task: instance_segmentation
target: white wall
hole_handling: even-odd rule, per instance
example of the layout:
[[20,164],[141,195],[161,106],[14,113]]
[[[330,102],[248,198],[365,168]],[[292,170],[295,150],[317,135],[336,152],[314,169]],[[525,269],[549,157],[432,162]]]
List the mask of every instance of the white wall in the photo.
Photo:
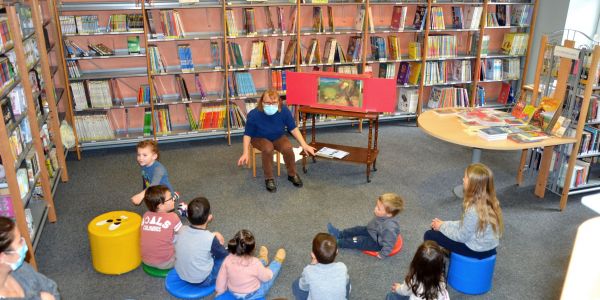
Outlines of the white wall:
[[592,2],[597,2],[597,0],[536,0],[540,3],[538,5],[537,17],[534,29],[533,41],[528,64],[528,73],[526,76],[526,83],[533,83],[534,74],[540,45],[540,40],[542,35],[551,33],[555,31],[564,29],[566,24],[567,14],[569,10],[569,3],[574,1],[585,2],[585,1]]
[[[600,1],[582,0],[571,0],[569,6],[568,13],[565,24],[565,29],[575,29],[582,32],[593,39],[596,31],[600,14]],[[588,40],[579,36],[575,36],[576,45],[578,46],[583,43],[585,44],[589,44]]]

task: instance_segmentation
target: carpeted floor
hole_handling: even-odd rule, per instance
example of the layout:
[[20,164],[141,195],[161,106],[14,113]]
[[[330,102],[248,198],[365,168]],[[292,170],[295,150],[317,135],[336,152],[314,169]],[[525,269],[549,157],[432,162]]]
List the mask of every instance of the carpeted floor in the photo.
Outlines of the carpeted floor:
[[[316,233],[325,231],[327,221],[341,228],[367,223],[371,219],[376,197],[385,192],[396,192],[405,198],[405,210],[399,216],[405,248],[397,256],[381,261],[358,252],[344,249],[339,251],[338,260],[347,264],[352,283],[351,299],[383,299],[393,282],[402,281],[412,257],[433,217],[447,220],[458,219],[461,213],[461,201],[453,197],[451,188],[462,182],[463,173],[471,158],[469,149],[444,142],[428,136],[408,123],[390,123],[380,126],[380,154],[372,182],[366,183],[365,166],[322,160],[309,165],[308,173],[303,175],[304,188],[298,189],[286,180],[285,173],[278,179],[278,192],[273,194],[266,192],[262,175],[252,179],[251,170],[235,166],[241,152],[241,137],[233,138],[231,147],[222,139],[169,144],[161,144],[161,161],[169,170],[171,182],[185,200],[204,194],[211,202],[214,219],[209,229],[221,232],[228,240],[240,228],[250,229],[255,235],[259,244],[267,245],[272,255],[278,247],[286,247],[288,256],[281,273],[268,298],[282,297],[292,299],[290,286],[310,261],[311,240]],[[84,152],[81,162],[70,155],[68,164],[70,181],[59,186],[55,198],[58,222],[46,226],[36,254],[40,270],[58,283],[64,299],[169,299],[162,280],[147,276],[140,268],[119,276],[100,275],[92,268],[86,224],[99,214],[113,210],[130,210],[142,214],[146,209],[130,205],[129,198],[141,188],[140,169],[135,160],[135,147]],[[533,196],[533,177],[522,188],[514,185],[520,152],[484,151],[482,159],[495,172],[497,192],[505,215],[505,235],[501,240],[492,290],[483,296],[467,296],[450,289],[451,299],[555,299],[559,298],[577,226],[597,214],[582,205],[578,197],[572,196],[565,211],[558,212],[559,197],[548,192],[544,200]],[[352,127],[319,129],[318,140],[353,145],[366,145],[367,132],[359,133]]]

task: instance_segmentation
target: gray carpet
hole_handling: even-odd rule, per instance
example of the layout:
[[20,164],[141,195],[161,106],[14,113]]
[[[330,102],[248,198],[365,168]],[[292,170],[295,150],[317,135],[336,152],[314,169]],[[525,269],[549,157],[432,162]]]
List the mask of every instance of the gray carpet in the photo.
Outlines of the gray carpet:
[[[171,182],[186,200],[204,194],[212,203],[214,219],[209,229],[221,232],[229,240],[238,229],[247,228],[254,233],[259,244],[266,244],[273,254],[279,246],[287,249],[288,256],[281,273],[268,298],[285,297],[292,299],[290,284],[310,261],[311,240],[316,233],[325,231],[327,221],[342,228],[366,223],[370,220],[376,197],[385,192],[396,192],[405,198],[405,210],[399,217],[405,244],[400,254],[382,261],[351,250],[340,250],[338,260],[347,264],[352,282],[351,299],[383,299],[393,282],[402,280],[414,253],[434,216],[446,220],[459,219],[461,212],[461,201],[453,197],[451,188],[461,182],[465,166],[470,162],[470,150],[431,138],[408,123],[391,123],[380,126],[380,155],[372,183],[365,183],[365,166],[322,160],[309,165],[308,173],[303,176],[305,187],[300,189],[293,187],[284,174],[278,180],[278,192],[273,194],[266,192],[262,175],[252,179],[251,170],[237,167],[236,163],[241,151],[241,137],[234,138],[231,147],[222,139],[161,145],[161,162],[169,169]],[[142,214],[145,208],[132,206],[128,199],[141,188],[140,170],[136,163],[134,147],[83,152],[83,160],[77,162],[71,154],[68,162],[70,181],[59,186],[55,198],[58,222],[46,226],[36,254],[40,270],[58,283],[64,299],[169,299],[162,280],[147,276],[140,268],[120,276],[107,276],[95,272],[91,264],[87,234],[87,223],[99,214],[112,210],[131,210]],[[596,214],[582,205],[578,197],[572,196],[564,213],[558,211],[559,197],[548,192],[544,200],[533,196],[533,178],[522,187],[514,185],[519,152],[484,151],[482,159],[495,173],[497,190],[505,218],[505,235],[501,240],[492,290],[483,296],[466,296],[450,289],[451,299],[557,299],[560,294],[577,226]],[[318,130],[318,140],[347,144],[366,145],[366,132],[358,133],[351,127]]]

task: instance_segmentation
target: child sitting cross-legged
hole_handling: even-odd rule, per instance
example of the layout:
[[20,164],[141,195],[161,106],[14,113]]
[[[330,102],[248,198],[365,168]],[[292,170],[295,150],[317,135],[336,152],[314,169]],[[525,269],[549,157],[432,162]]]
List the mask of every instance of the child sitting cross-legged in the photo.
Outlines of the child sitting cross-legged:
[[332,235],[337,238],[338,247],[374,251],[379,251],[377,257],[381,259],[389,256],[396,243],[400,230],[400,226],[395,216],[403,210],[404,206],[404,202],[402,198],[394,193],[385,193],[378,197],[374,211],[374,218],[365,226],[358,226],[342,230],[339,230],[330,223],[327,224],[328,232]]
[[338,252],[335,238],[329,234],[325,233],[318,233],[313,239],[311,256],[312,258],[311,264],[305,267],[300,278],[293,283],[292,288],[296,300],[317,299],[334,299],[343,300],[348,299],[350,291],[350,283],[346,265],[341,262],[334,262]]
[[161,269],[169,269],[173,267],[175,262],[175,252],[174,245],[175,233],[181,228],[182,224],[177,214],[173,212],[175,201],[167,186],[162,185],[148,187],[144,196],[144,201],[149,211],[143,214],[141,229],[141,256],[144,264]]
[[185,281],[203,286],[209,286],[214,284],[221,265],[225,257],[229,254],[223,245],[224,243],[224,237],[218,232],[211,232],[207,230],[208,223],[212,221],[213,217],[211,213],[210,204],[206,198],[202,197],[198,197],[189,202],[187,209],[187,217],[190,223],[190,226],[184,226],[178,233],[177,239],[175,242],[175,250],[176,256],[175,269],[180,278]]
[[446,286],[446,281],[445,277],[446,271],[446,252],[435,241],[426,241],[420,245],[410,265],[408,273],[402,283],[396,283],[392,284],[392,292],[387,294],[386,300],[450,300]]
[[228,255],[223,262],[217,278],[215,291],[218,296],[228,290],[237,299],[251,300],[264,298],[274,283],[279,273],[282,264],[285,259],[286,253],[284,249],[279,249],[276,254],[273,261],[267,267],[268,261],[268,249],[264,246],[260,247],[258,258],[253,256],[255,247],[255,239],[252,233],[248,230],[240,230],[228,244],[228,250],[233,255]]

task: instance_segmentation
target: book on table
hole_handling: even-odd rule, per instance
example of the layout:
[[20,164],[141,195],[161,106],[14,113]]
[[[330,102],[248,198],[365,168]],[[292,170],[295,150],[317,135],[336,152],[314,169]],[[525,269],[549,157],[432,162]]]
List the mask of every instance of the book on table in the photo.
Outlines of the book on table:
[[349,153],[345,151],[340,150],[326,147],[322,147],[322,148],[318,150],[315,154],[319,156],[330,158],[334,158],[341,159],[348,155]]
[[505,140],[508,136],[508,132],[499,127],[487,127],[489,128],[485,128],[479,129],[479,136],[489,141],[501,140]]

